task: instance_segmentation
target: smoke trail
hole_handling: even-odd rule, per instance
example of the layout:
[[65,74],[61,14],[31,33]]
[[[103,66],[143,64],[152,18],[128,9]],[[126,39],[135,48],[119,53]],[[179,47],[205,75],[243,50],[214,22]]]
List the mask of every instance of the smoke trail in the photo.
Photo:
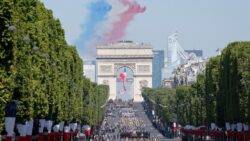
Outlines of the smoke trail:
[[101,43],[105,43],[114,42],[120,40],[124,35],[125,30],[128,25],[130,21],[132,21],[135,15],[139,13],[141,13],[145,11],[145,7],[141,7],[136,1],[137,0],[89,0],[87,7],[88,15],[87,19],[85,19],[86,22],[82,25],[83,27],[83,33],[80,35],[76,44],[77,45],[81,55],[83,55],[88,58],[92,58],[95,56],[96,50],[95,45]]
[[92,48],[94,47],[90,47],[88,46],[93,46],[93,42],[94,44],[95,40],[98,40],[103,37],[97,34],[99,29],[98,27],[101,22],[106,20],[107,19],[107,15],[112,8],[112,6],[104,0],[95,0],[88,4],[88,16],[85,23],[83,25],[84,32],[80,35],[79,40],[76,44],[80,47],[80,51],[86,54],[89,54],[90,52],[94,52]]
[[102,28],[100,35],[104,37],[103,40],[105,39],[105,35],[108,33],[110,33],[113,29],[113,24],[119,21],[120,19],[120,14],[121,14],[127,10],[127,6],[126,8],[120,0],[108,0],[106,1],[110,4],[112,8],[107,15],[107,20],[103,21],[100,25],[101,30]]
[[146,8],[139,5],[136,1],[132,0],[120,0],[121,3],[126,7],[127,7],[127,11],[126,9],[123,13],[119,14],[120,19],[111,26],[113,26],[112,30],[108,33],[107,33],[105,41],[108,42],[114,42],[119,40],[124,36],[126,27],[128,26],[129,22],[133,20],[134,16],[139,13],[143,13],[146,9]]

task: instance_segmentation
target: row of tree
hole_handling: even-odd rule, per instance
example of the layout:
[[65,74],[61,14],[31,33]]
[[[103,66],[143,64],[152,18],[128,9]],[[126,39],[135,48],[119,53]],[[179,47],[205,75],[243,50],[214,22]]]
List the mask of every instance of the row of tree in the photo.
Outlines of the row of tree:
[[108,101],[109,87],[105,85],[97,85],[94,83],[90,82],[90,80],[89,79],[85,79],[83,86],[84,86],[83,91],[83,111],[84,119],[83,117],[83,122],[88,124],[92,126],[99,125],[102,120],[104,116],[105,111],[105,107]]
[[54,18],[51,10],[47,10],[42,2],[38,0],[1,0],[0,3],[0,86],[0,132],[3,128],[5,109],[7,103],[13,100],[18,101],[17,114],[17,122],[22,122],[34,118],[38,119],[43,118],[51,119],[57,122],[62,121],[66,121],[70,122],[75,121],[83,122],[92,125],[96,124],[102,116],[101,112],[103,108],[97,107],[104,104],[107,99],[108,89],[106,86],[98,86],[92,83],[87,79],[83,78],[83,63],[77,52],[75,47],[68,45],[65,39],[64,31],[61,26],[59,20]]
[[179,86],[174,89],[158,88],[160,89],[150,89],[148,88],[144,89],[143,95],[147,103],[149,103],[155,110],[161,120],[167,123],[178,122],[183,125],[189,124],[198,126],[201,125],[208,125],[211,123],[216,123],[223,128],[226,121],[231,123],[236,122],[250,123],[250,51],[250,42],[235,42],[230,44],[222,51],[221,55],[212,58],[207,61],[205,72],[202,74],[198,75],[196,83],[195,83],[190,86],[185,85]]

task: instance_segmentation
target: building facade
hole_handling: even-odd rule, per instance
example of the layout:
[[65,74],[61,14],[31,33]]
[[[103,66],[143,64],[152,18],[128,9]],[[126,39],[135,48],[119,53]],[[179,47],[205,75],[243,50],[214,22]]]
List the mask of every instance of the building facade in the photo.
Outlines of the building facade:
[[90,81],[95,83],[96,81],[96,64],[95,60],[86,60],[85,59],[83,68],[84,72],[84,76],[89,79],[90,79]]
[[97,84],[103,84],[108,85],[110,89],[109,99],[119,99],[126,100],[143,101],[142,94],[141,96],[141,91],[143,87],[152,87],[152,67],[153,53],[152,46],[148,44],[142,44],[134,43],[130,41],[123,41],[115,43],[102,45],[97,46]]
[[189,54],[193,53],[198,57],[202,58],[203,56],[203,51],[198,49],[193,49],[191,50],[185,50],[185,52],[187,52]]
[[157,88],[161,86],[161,83],[163,79],[163,71],[162,73],[164,66],[164,50],[154,50],[153,53],[154,53],[153,62],[153,88]]
[[187,62],[186,63],[181,65],[177,68],[175,69],[173,73],[174,75],[173,81],[174,81],[173,87],[175,87],[181,85],[190,85],[196,82],[197,76],[202,73],[204,72],[207,60],[196,56],[194,53],[190,53],[192,54],[189,54],[189,58]]

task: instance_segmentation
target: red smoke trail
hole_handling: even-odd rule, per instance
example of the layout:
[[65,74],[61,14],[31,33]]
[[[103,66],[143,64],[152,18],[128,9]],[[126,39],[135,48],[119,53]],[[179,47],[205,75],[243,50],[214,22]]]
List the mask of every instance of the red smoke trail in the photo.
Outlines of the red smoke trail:
[[146,9],[146,8],[141,6],[136,2],[133,0],[120,0],[124,6],[128,7],[128,9],[119,15],[120,19],[120,20],[114,23],[111,32],[108,33],[106,37],[106,42],[115,42],[119,40],[124,36],[126,27],[128,26],[129,22],[133,20],[134,16],[139,13],[143,13]]

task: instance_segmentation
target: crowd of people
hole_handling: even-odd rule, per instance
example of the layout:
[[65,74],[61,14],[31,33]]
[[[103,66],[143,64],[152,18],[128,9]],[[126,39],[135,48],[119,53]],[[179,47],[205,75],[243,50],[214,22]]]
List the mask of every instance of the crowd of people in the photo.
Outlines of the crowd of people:
[[147,129],[144,120],[140,117],[140,113],[132,101],[125,102],[120,100],[113,100],[115,101],[111,101],[108,103],[104,119],[99,131],[98,135],[95,136],[96,140],[120,140],[120,138],[148,138],[150,137],[150,133]]

